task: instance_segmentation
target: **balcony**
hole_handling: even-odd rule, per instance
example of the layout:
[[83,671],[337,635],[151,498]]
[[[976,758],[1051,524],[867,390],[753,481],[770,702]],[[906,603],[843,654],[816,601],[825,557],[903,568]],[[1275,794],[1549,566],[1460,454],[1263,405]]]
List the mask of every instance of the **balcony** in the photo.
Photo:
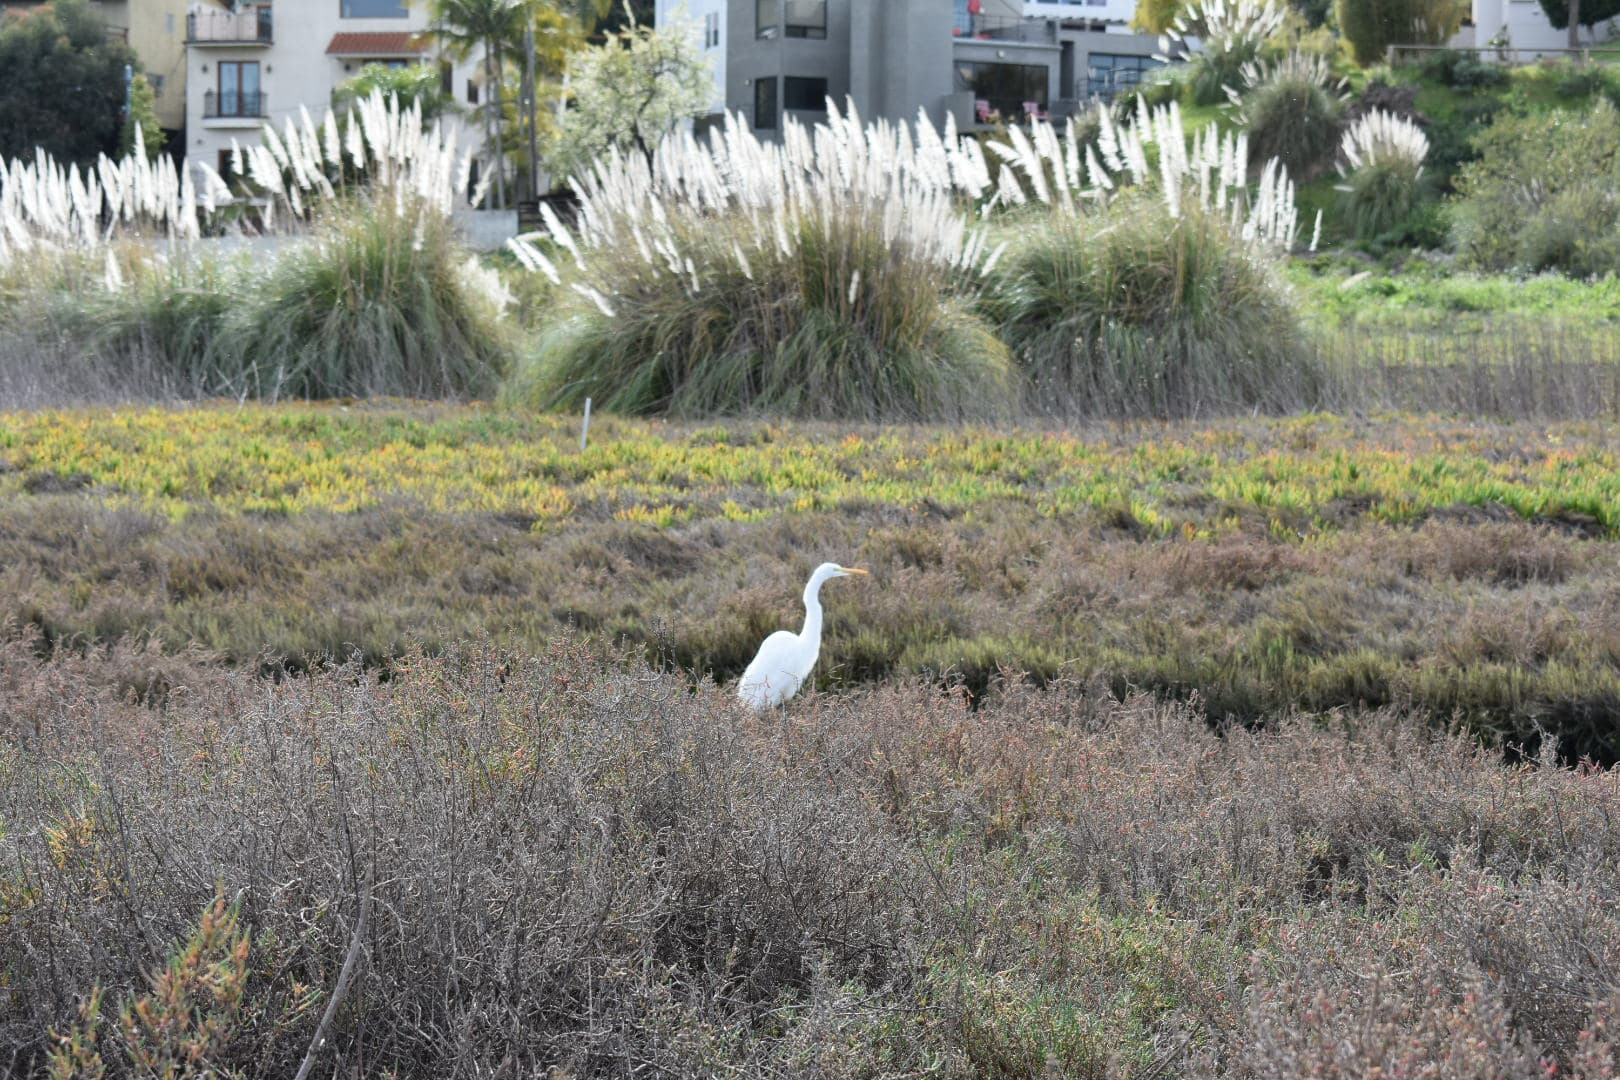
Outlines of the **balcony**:
[[955,39],[1038,44],[1051,44],[1057,41],[1055,25],[1045,20],[1036,20],[1005,16],[958,14],[953,20],[952,33]]
[[186,17],[186,42],[191,45],[210,46],[271,45],[273,41],[271,7],[258,7],[236,12],[214,11],[190,13]]
[[267,117],[267,94],[261,91],[247,92],[227,91],[222,94],[213,90],[207,90],[204,95],[204,110],[203,115],[205,120],[258,120]]

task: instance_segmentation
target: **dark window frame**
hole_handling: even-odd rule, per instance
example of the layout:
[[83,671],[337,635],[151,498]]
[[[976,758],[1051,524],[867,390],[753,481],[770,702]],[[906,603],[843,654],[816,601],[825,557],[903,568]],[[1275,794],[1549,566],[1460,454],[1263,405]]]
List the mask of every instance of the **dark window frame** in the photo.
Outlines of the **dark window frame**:
[[[791,76],[784,76],[781,95],[781,107],[784,112],[792,111],[824,113],[826,109],[826,100],[828,96],[828,80],[824,78]],[[802,104],[808,100],[812,104]]]
[[779,127],[780,97],[777,77],[757,78],[754,84],[754,110],[753,127],[757,130],[775,130]]
[[[231,60],[219,62],[216,66],[217,117],[256,117],[261,115],[259,100],[263,91],[261,63],[256,60]],[[252,91],[247,90],[244,74],[250,67],[254,72]],[[226,80],[227,68],[234,73],[234,85],[227,89]]]
[[[825,40],[827,36],[827,0],[783,0],[784,30],[785,37],[802,39]],[[812,22],[795,21],[794,9],[796,5],[813,5],[820,15],[820,23]]]
[[[964,60],[955,64],[955,86],[958,91],[972,91],[976,101],[985,101],[1006,121],[1020,121],[1024,118],[1023,103],[1034,101],[1043,112],[1049,110],[1052,96],[1052,74],[1047,66],[1001,62]],[[992,74],[998,69],[1001,74],[1021,73],[1021,78],[1029,81],[1028,85],[1018,86],[1016,80],[992,84],[987,88],[980,79],[980,74]],[[1037,73],[1041,86],[1038,92],[1033,88]]]

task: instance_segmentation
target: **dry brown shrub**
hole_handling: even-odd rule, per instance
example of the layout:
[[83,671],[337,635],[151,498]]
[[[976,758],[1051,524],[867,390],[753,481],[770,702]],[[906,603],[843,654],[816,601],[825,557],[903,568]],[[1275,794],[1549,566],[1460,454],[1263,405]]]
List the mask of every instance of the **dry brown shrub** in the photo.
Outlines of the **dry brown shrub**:
[[534,653],[466,643],[436,658],[413,652],[383,680],[352,664],[269,681],[195,657],[178,658],[170,692],[141,700],[116,672],[147,652],[40,650],[36,636],[13,632],[0,645],[8,723],[0,732],[1,1037],[26,1073],[95,985],[124,1001],[218,891],[237,902],[254,951],[228,1068],[285,1076],[307,1049],[317,1011],[293,1008],[311,988],[329,993],[370,897],[363,970],[336,1016],[324,1065],[456,1076],[560,1069],[571,1075],[955,1076],[980,1074],[1347,1076],[1408,1062],[1452,1060],[1450,1075],[1543,1076],[1548,1062],[1598,1075],[1615,1050],[1613,1000],[1620,974],[1620,774],[1503,757],[1401,711],[1272,717],[1262,730],[1213,729],[1197,703],[1114,696],[1106,679],[1034,685],[1009,671],[977,697],[928,682],[880,682],[846,693],[804,692],[786,711],[753,717],[720,689],[600,646],[559,638]]
[[1176,542],[1158,546],[1158,572],[1167,587],[1178,590],[1201,591],[1210,589],[1255,591],[1290,580],[1297,575],[1320,572],[1320,562],[1294,546],[1251,536],[1242,536],[1211,542]]
[[1584,564],[1589,549],[1574,539],[1541,526],[1516,521],[1466,524],[1430,523],[1407,534],[1399,557],[1407,575],[1481,581],[1498,586],[1518,586],[1533,583],[1560,584]]

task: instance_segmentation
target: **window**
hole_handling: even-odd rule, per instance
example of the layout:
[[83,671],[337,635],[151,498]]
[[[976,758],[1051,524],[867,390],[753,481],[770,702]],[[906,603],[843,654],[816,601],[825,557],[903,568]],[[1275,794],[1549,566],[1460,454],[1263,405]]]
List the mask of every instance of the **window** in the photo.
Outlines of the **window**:
[[1087,95],[1110,98],[1120,92],[1129,92],[1139,85],[1146,73],[1164,65],[1150,56],[1122,54],[1092,53],[1087,56]]
[[705,16],[705,22],[704,41],[706,50],[720,46],[720,15],[716,13],[711,13]]
[[453,96],[453,79],[454,71],[452,63],[448,60],[439,62],[440,90],[447,98]]
[[341,0],[341,15],[345,18],[406,18],[408,14],[404,0]]
[[773,130],[777,128],[778,99],[776,78],[774,77],[756,79],[754,86],[754,129]]
[[788,77],[783,79],[783,106],[786,110],[798,111],[825,112],[828,93],[828,84],[825,78]]
[[479,103],[479,93],[478,84],[471,78],[469,78],[466,85],[466,98],[468,103],[475,105]]
[[786,0],[786,16],[785,35],[790,38],[800,38],[823,39],[827,38],[827,9],[826,0]]
[[218,65],[218,107],[216,115],[222,117],[262,117],[259,77],[259,62],[221,61]]
[[1025,103],[1035,103],[1043,113],[1049,105],[1049,72],[1046,66],[964,62],[958,64],[956,70],[956,90],[974,92],[981,122],[987,113],[998,113],[1003,120],[1021,120],[1025,116]]
[[228,181],[233,177],[232,158],[232,151],[228,149],[217,150],[217,172],[221,179]]
[[756,38],[768,39],[777,38],[780,29],[781,0],[756,0]]
[[155,95],[162,96],[165,78],[162,74],[156,74],[148,73],[146,77]]

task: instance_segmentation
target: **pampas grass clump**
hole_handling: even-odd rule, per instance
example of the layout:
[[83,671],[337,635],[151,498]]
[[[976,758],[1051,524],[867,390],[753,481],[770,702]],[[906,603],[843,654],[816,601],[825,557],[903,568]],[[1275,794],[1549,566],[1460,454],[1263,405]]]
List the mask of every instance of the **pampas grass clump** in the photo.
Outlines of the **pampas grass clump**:
[[1189,58],[1190,80],[1194,102],[1203,106],[1226,101],[1227,89],[1240,83],[1244,67],[1255,62],[1266,39],[1280,30],[1287,8],[1274,0],[1194,0],[1172,24],[1166,36],[1183,51],[1189,51],[1189,39],[1198,39],[1202,44]]
[[1011,348],[1024,378],[1026,411],[1065,416],[1184,416],[1253,409],[1285,409],[1314,402],[1321,382],[1305,348],[1291,298],[1271,268],[1276,253],[1292,245],[1298,228],[1292,183],[1275,158],[1266,164],[1254,191],[1247,186],[1247,136],[1206,130],[1189,141],[1181,124],[1178,107],[1139,111],[1142,122],[1116,127],[1105,113],[1094,147],[1058,138],[1050,125],[1036,125],[1027,139],[1019,130],[991,151],[1007,161],[994,202],[1044,204],[1051,212],[1016,224],[1004,255],[988,276],[979,306]]
[[1268,262],[1232,233],[1221,214],[1192,205],[1175,219],[1147,192],[1115,200],[1104,214],[1063,215],[1021,228],[996,269],[982,307],[1013,351],[1026,380],[1026,408],[1030,413],[1069,416],[1196,416],[1254,409],[1287,410],[1315,403],[1322,390],[1321,377],[1310,357],[1291,298]]
[[1347,97],[1346,82],[1335,76],[1326,60],[1295,51],[1270,65],[1257,62],[1244,66],[1241,90],[1228,88],[1241,126],[1248,131],[1251,162],[1260,163],[1276,157],[1297,178],[1306,177],[1328,162],[1339,140]]
[[[996,257],[956,205],[958,193],[983,193],[990,179],[976,144],[939,135],[927,126],[864,125],[832,109],[830,122],[811,130],[789,123],[782,146],[762,144],[735,117],[717,142],[702,147],[689,135],[671,136],[651,159],[613,154],[578,181],[583,203],[576,231],[551,219],[547,237],[524,237],[512,247],[525,264],[567,286],[555,321],[509,385],[509,397],[543,407],[578,407],[588,397],[612,411],[690,416],[742,412],[802,417],[937,420],[992,417],[1006,412],[1014,397],[1008,353],[961,296]],[[539,244],[543,239],[562,266],[560,270]]]
[[311,397],[375,394],[464,398],[492,393],[509,364],[510,333],[501,317],[502,291],[458,243],[451,228],[451,211],[463,200],[471,158],[439,129],[424,130],[416,106],[403,110],[377,93],[353,107],[345,129],[330,112],[319,125],[308,114],[262,131],[260,145],[235,148],[235,171],[251,177],[259,196],[236,224],[293,234],[261,264],[205,250],[199,235],[225,226],[215,212],[235,199],[211,170],[177,173],[169,158],[150,163],[139,153],[84,174],[49,161],[0,162],[0,326],[23,340],[68,342],[85,364],[122,377],[89,381],[145,385],[160,396]]
[[1356,238],[1368,241],[1391,232],[1409,220],[1426,193],[1423,164],[1429,148],[1427,137],[1413,122],[1380,109],[1364,115],[1345,132],[1341,145],[1343,182],[1339,186],[1344,216]]
[[507,366],[511,343],[496,298],[483,293],[482,278],[470,275],[446,217],[419,203],[403,212],[370,199],[349,203],[321,224],[314,239],[281,256],[257,285],[253,300],[233,328],[232,355],[225,359],[247,392],[264,397],[400,396],[475,398],[493,393]]

